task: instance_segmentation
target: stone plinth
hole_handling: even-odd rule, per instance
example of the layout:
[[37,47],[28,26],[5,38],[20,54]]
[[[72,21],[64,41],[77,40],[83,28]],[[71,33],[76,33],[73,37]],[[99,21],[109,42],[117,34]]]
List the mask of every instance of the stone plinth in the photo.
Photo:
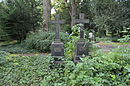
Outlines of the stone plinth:
[[79,58],[83,58],[83,57],[88,55],[89,49],[88,51],[89,44],[84,41],[78,41],[76,45],[76,57],[74,58],[74,62],[81,62],[81,59]]
[[61,42],[52,42],[51,47],[51,52],[52,56],[64,56],[64,44]]

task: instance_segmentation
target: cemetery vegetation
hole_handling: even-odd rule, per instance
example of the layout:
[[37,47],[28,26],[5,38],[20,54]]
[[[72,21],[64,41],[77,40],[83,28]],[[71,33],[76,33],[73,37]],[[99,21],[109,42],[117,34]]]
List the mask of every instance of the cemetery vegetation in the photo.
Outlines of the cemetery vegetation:
[[[130,20],[129,14],[130,12],[129,4],[130,6],[130,1],[128,0],[121,1],[119,0],[115,0],[111,1],[111,0],[106,1],[96,0],[87,0],[89,1],[83,0],[79,0],[75,1],[77,9],[76,17],[77,18],[79,13],[85,13],[86,17],[86,18],[90,20],[90,23],[86,25],[85,26],[86,30],[89,31],[93,30],[95,33],[96,37],[104,38],[104,37],[108,36],[114,40],[112,41],[118,41],[118,39],[122,38],[124,33],[121,31],[125,31],[128,27],[129,29],[130,22],[129,24]],[[32,1],[24,0],[5,0],[1,2],[0,3],[0,36],[4,39],[9,40],[6,38],[9,38],[13,40],[17,40],[21,41],[25,39],[26,39],[27,33],[28,35],[30,31],[36,32],[34,31],[37,30],[41,28],[44,32],[44,28],[45,29],[42,23],[43,21],[44,23],[43,13],[43,9],[42,0],[30,0]],[[53,8],[57,11],[55,12],[61,15],[61,19],[64,19],[66,22],[67,23],[63,25],[64,27],[63,29],[69,33],[71,33],[71,24],[70,26],[71,20],[71,14],[73,13],[70,13],[71,9],[71,2],[66,2],[62,0],[54,0],[56,1],[52,2],[52,8]],[[52,14],[52,19],[54,18],[55,14],[56,13]],[[52,26],[50,23],[49,27]],[[51,28],[48,29],[51,30]]]
[[122,31],[124,34],[122,38],[118,39],[120,42],[129,42],[130,40],[130,28],[125,29],[127,30]]
[[[79,41],[80,37],[79,34],[80,36],[80,28],[82,25],[83,24],[78,24],[74,26],[73,26],[71,30],[72,30],[72,31],[68,38],[68,41],[65,45],[65,55],[68,59],[73,60],[74,56],[75,57],[76,43]],[[88,43],[88,39],[86,37],[85,42]]]
[[83,62],[76,64],[71,61],[66,59],[63,64],[54,64],[53,61],[54,61],[52,57],[50,55],[46,56],[18,56],[12,55],[9,53],[1,51],[0,54],[0,85],[4,85],[23,86],[21,85],[28,86],[32,86],[30,85],[39,86],[81,86],[85,85],[92,86],[129,86],[130,84],[130,54],[130,50],[125,48],[118,48],[112,51],[113,52],[103,53],[100,49],[96,49],[96,52],[87,57],[81,60],[83,61]]
[[34,53],[38,53],[40,52],[35,49],[30,49],[23,43],[20,44],[13,44],[0,46],[0,51],[3,51],[8,52],[12,54],[25,54]]
[[[41,31],[38,31],[34,33],[29,34],[25,40],[25,43],[26,47],[30,48],[31,49],[35,49],[40,52],[50,52],[51,48],[50,50],[51,46],[51,43],[54,41],[55,37],[55,33],[53,32],[44,32],[40,30]],[[60,35],[61,39],[61,42],[62,40],[65,44],[68,40],[68,35],[62,32],[60,33],[61,37]]]
[[17,40],[21,41],[25,39],[28,32],[29,33],[30,31],[34,31],[39,28],[40,28],[40,24],[42,24],[39,22],[42,22],[42,18],[41,14],[42,10],[40,7],[41,7],[40,3],[41,4],[39,0],[30,0],[32,1],[24,0],[5,0],[2,2],[0,2],[0,30],[1,30],[5,33],[7,33],[0,36],[5,37],[11,37],[9,38],[13,40]]
[[[43,0],[2,0],[0,3],[0,86],[130,86],[130,51],[129,47],[130,41],[130,0],[72,0],[72,3],[68,0],[54,0],[51,7],[55,9],[56,13],[47,15],[51,15],[51,20],[54,20],[54,16],[60,13],[61,19],[65,20],[65,24],[62,25],[60,29],[61,29],[60,36],[61,42],[63,42],[65,46],[65,56],[63,64],[54,64],[54,58],[50,55],[50,51],[51,44],[55,38],[55,32],[56,26],[49,23],[44,20],[48,18],[43,18],[44,10],[45,6],[43,6]],[[114,45],[115,42],[122,42],[122,44],[126,44],[129,46],[117,47],[109,52],[103,52],[98,46],[94,46],[90,41],[89,50],[89,55],[82,59],[82,62],[76,64],[72,61],[75,56],[76,43],[79,39],[80,24],[74,25],[76,26],[71,27],[72,18],[71,11],[72,11],[71,7],[78,7],[75,15],[76,20],[78,18],[80,13],[85,13],[85,19],[89,19],[90,23],[85,25],[85,40],[88,44],[88,36],[89,32],[93,32],[93,33],[96,38],[96,42],[110,42],[109,45]],[[48,55],[42,56],[35,53],[48,53]],[[34,56],[20,55],[18,54],[29,54],[34,54]],[[48,23],[49,28],[45,28],[44,23]]]

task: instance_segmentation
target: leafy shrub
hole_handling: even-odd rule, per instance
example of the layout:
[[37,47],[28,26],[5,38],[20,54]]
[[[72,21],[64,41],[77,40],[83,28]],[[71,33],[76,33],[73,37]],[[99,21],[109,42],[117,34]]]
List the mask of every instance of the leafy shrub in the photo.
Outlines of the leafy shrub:
[[[28,35],[28,36],[25,41],[25,43],[29,48],[39,50],[37,51],[44,52],[50,52],[51,43],[53,42],[55,37],[55,33],[53,32],[47,32],[40,31],[33,33]],[[66,34],[62,33],[61,34],[61,41],[65,43],[67,42],[68,38],[68,36]]]
[[66,24],[63,29],[68,33],[70,34],[72,31],[71,32],[71,28],[70,24]]
[[[80,30],[83,25],[82,24],[78,24],[72,27],[72,32],[69,36],[69,40],[65,45],[66,50],[65,51],[65,56],[72,60],[75,56],[76,46],[77,41],[80,40],[79,34],[80,36]],[[85,39],[86,43],[88,42],[87,39]]]
[[1,25],[0,27],[0,41],[10,40],[8,39],[10,39],[7,33],[1,29]]
[[[79,34],[79,30],[81,25],[79,24],[75,25],[72,29],[73,29],[72,32],[69,37],[69,41],[65,44],[65,55],[68,59],[72,60],[75,56],[76,47],[76,43],[80,40]],[[86,38],[85,40],[88,45],[88,41]]]
[[5,32],[6,32],[9,37],[15,40],[20,40],[18,41],[24,40],[28,32],[31,31],[35,30],[35,29],[40,26],[39,25],[42,20],[41,12],[38,12],[42,10],[40,8],[39,10],[40,4],[40,2],[36,0],[29,1],[25,0],[12,0],[14,1],[10,0],[4,0],[3,3],[0,4],[0,28]]
[[118,39],[118,37],[112,37],[111,40],[113,42],[119,42]]
[[114,42],[118,42],[118,37],[114,37],[110,38],[111,37],[106,37],[102,38],[96,37],[96,41],[98,42],[102,41],[103,42],[112,42],[110,41]]
[[80,63],[76,64],[71,61],[66,61],[62,64],[53,64],[52,62],[53,60],[51,56],[30,56],[32,57],[24,56],[21,57],[17,56],[12,56],[3,52],[2,51],[1,57],[5,59],[6,62],[2,64],[4,64],[5,65],[0,65],[0,82],[2,86],[5,85],[5,86],[9,85],[18,86],[44,86],[129,86],[130,84],[130,51],[129,49],[119,48],[111,52],[105,54],[100,51],[99,51],[91,56],[84,58],[82,63]]
[[77,25],[73,26],[71,30],[72,30],[72,31],[71,35],[78,36],[80,35],[80,30],[83,26],[83,24],[75,24]]
[[71,36],[69,37],[70,41],[68,41],[65,45],[65,56],[70,59],[73,59],[75,55],[76,46],[76,42],[79,40],[79,36]]
[[3,51],[8,52],[12,54],[21,54],[34,53],[39,52],[37,51],[36,50],[27,48],[24,44],[13,44],[11,45],[6,45],[0,46],[0,51]]
[[7,53],[3,51],[1,51],[0,54],[0,65],[3,65],[6,61],[6,56],[10,53]]
[[5,65],[0,65],[0,82],[2,86],[5,85],[5,86],[9,85],[16,86],[42,86],[129,86],[130,84],[130,49],[118,48],[111,52],[105,54],[100,51],[99,51],[91,56],[84,58],[82,63],[80,63],[76,64],[71,61],[66,61],[62,64],[53,64],[52,62],[53,60],[51,56],[30,56],[32,57],[24,56],[21,57],[17,56],[11,56],[8,54],[1,52],[3,53],[1,57],[5,58],[6,62],[7,63],[2,63]]
[[130,34],[129,36],[130,32],[130,30],[129,32],[130,28],[127,28],[127,30],[121,32],[125,33],[125,35],[123,35],[123,37],[119,39],[118,40],[118,41],[123,42],[129,42],[130,40]]
[[96,41],[101,42],[99,41],[106,42],[110,42],[112,40],[110,38],[106,37],[102,38],[96,37]]
[[50,67],[49,68],[50,64],[50,58],[51,60],[50,56],[45,56],[47,57],[41,56],[36,56],[38,57],[34,56],[30,57],[26,56],[27,57],[23,56],[22,57],[16,56],[14,56],[6,55],[6,64],[5,62],[3,66],[0,65],[0,85],[5,86],[9,85],[18,86],[18,85],[23,86],[27,86],[34,85],[36,86],[40,84],[41,82],[41,80],[43,80],[45,75],[49,73]]

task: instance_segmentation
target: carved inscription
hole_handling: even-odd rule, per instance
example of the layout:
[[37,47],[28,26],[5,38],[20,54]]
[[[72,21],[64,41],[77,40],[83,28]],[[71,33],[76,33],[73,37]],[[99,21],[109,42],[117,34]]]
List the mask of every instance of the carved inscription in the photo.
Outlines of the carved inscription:
[[82,45],[80,48],[79,46],[79,51],[84,51],[85,49],[84,45],[83,47]]
[[54,48],[54,51],[57,52],[61,52],[62,51],[61,48]]

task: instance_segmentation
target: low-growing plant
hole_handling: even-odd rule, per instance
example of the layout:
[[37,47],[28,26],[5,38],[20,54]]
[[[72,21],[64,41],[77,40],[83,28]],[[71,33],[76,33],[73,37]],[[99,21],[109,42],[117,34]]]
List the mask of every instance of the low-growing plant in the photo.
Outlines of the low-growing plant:
[[10,38],[8,34],[4,31],[1,29],[1,25],[0,28],[0,41],[5,41],[10,40]]
[[[21,86],[27,86],[36,85],[34,86],[40,85],[41,82],[44,78],[44,76],[49,74],[50,68],[50,64],[51,66],[50,62],[51,60],[50,56],[31,56],[33,57],[25,56],[14,56],[0,52],[2,53],[0,57],[1,58],[5,59],[6,62],[2,63],[3,65],[0,65],[0,85],[3,86],[11,85],[16,86],[20,85]],[[1,64],[1,61],[0,63]]]
[[108,37],[101,38],[97,37],[96,38],[97,43],[98,42],[102,41],[103,42],[109,42],[113,40]]
[[10,55],[8,54],[10,53],[6,53],[5,51],[0,51],[0,65],[1,65],[5,64],[6,60],[6,56]]
[[130,84],[130,49],[124,48],[118,48],[108,53],[104,53],[101,51],[100,50],[96,52],[96,53],[92,55],[82,59],[83,62],[75,64],[73,61],[67,60],[62,64],[53,64],[53,57],[49,56],[29,56],[31,57],[25,56],[12,56],[9,54],[5,52],[0,52],[0,59],[5,59],[0,66],[0,85],[3,86],[29,86],[129,86]]
[[[28,48],[35,49],[41,52],[50,52],[51,43],[54,41],[55,37],[55,33],[53,32],[47,32],[40,31],[33,33],[29,34],[25,41],[25,45],[26,44]],[[61,33],[60,36],[61,34],[60,38],[61,36],[61,41],[65,43],[66,43],[68,39],[67,36],[68,38],[67,34]]]
[[[82,24],[78,24],[72,27],[72,32],[69,36],[69,40],[65,45],[66,50],[65,53],[66,57],[72,60],[75,56],[76,46],[77,41],[81,40],[80,39],[80,35],[79,37],[80,33],[80,30],[83,25]],[[86,44],[88,42],[87,38],[86,40],[85,38]]]
[[123,42],[129,42],[130,40],[130,30],[129,32],[130,28],[128,28],[124,31],[121,31],[126,34],[124,35],[123,36],[123,37],[119,39],[118,40],[118,41]]
[[75,54],[76,47],[76,43],[79,39],[80,32],[80,28],[81,24],[78,24],[72,27],[72,33],[70,34],[68,39],[70,40],[65,44],[65,53],[66,57],[72,60],[74,58]]
[[8,52],[12,54],[22,54],[33,53],[37,53],[38,51],[34,49],[31,49],[27,48],[27,46],[23,43],[19,44],[15,44],[5,45],[0,46],[0,51],[3,51]]
[[79,36],[71,36],[69,37],[70,41],[65,44],[65,56],[70,59],[73,59],[75,55],[76,46],[76,42],[79,40]]

